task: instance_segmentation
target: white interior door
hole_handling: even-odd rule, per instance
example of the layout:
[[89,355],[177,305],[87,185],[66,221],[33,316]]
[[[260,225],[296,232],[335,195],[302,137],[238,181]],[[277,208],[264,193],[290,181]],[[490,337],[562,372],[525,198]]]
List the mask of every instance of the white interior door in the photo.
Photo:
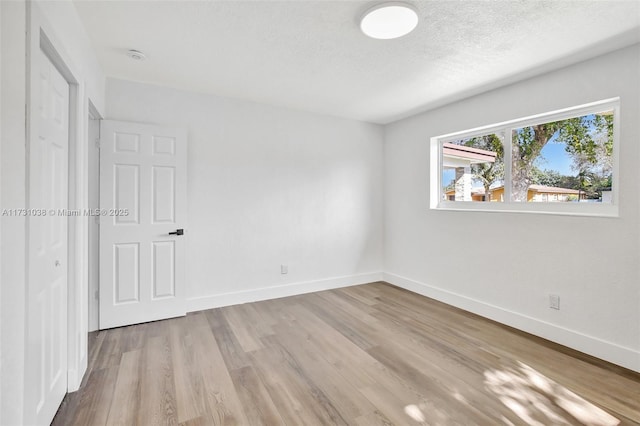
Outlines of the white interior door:
[[34,98],[39,100],[38,110],[31,118],[37,121],[37,138],[31,138],[29,151],[28,273],[28,341],[26,367],[26,389],[31,390],[25,393],[26,421],[30,424],[49,424],[53,418],[66,393],[67,387],[67,298],[68,218],[60,211],[68,208],[69,93],[69,85],[43,52],[39,50],[39,55],[34,60],[39,76],[38,86],[34,89]]
[[100,212],[100,329],[108,328],[180,316],[186,314],[185,287],[186,235],[175,234],[186,227],[186,131],[134,123],[102,120],[100,132]]

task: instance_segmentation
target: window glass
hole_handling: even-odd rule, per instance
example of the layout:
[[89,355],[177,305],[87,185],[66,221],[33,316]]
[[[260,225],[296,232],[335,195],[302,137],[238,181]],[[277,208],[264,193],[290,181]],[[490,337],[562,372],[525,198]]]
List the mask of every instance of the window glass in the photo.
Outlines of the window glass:
[[503,143],[504,133],[492,133],[461,139],[457,139],[442,143],[441,153],[442,177],[442,200],[447,201],[500,202],[504,200],[504,147]]
[[613,177],[613,110],[556,121],[551,121],[530,126],[516,128],[512,129],[511,172],[511,199],[515,202],[556,202],[611,203],[611,196]]

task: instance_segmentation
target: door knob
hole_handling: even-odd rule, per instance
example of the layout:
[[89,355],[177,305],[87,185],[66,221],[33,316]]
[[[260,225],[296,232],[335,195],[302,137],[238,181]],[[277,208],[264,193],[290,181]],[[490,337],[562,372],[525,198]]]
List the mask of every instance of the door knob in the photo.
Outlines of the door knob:
[[54,260],[56,261],[54,263],[55,267],[59,267],[61,264],[62,263],[58,260]]
[[184,230],[182,229],[178,229],[174,232],[169,232],[169,235],[182,235],[184,234]]

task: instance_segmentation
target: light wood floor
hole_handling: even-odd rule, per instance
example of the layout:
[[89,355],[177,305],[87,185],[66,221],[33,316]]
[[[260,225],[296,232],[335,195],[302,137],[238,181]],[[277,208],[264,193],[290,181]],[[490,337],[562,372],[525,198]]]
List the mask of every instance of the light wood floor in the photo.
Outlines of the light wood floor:
[[165,425],[203,425],[220,424],[253,425],[461,425],[547,425],[578,424],[601,425],[640,424],[640,375],[384,283],[373,284],[199,312],[180,318],[98,332],[92,344],[89,369],[81,390],[67,396],[53,424],[58,425]]

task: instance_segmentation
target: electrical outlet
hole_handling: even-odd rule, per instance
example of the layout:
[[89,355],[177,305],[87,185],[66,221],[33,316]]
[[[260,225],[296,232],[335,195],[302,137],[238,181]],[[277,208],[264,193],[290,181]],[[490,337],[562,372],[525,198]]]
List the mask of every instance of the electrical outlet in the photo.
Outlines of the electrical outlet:
[[288,265],[283,265],[285,264],[281,265],[281,274],[288,274]]
[[560,300],[559,295],[551,294],[549,296],[549,307],[552,309],[560,310]]

